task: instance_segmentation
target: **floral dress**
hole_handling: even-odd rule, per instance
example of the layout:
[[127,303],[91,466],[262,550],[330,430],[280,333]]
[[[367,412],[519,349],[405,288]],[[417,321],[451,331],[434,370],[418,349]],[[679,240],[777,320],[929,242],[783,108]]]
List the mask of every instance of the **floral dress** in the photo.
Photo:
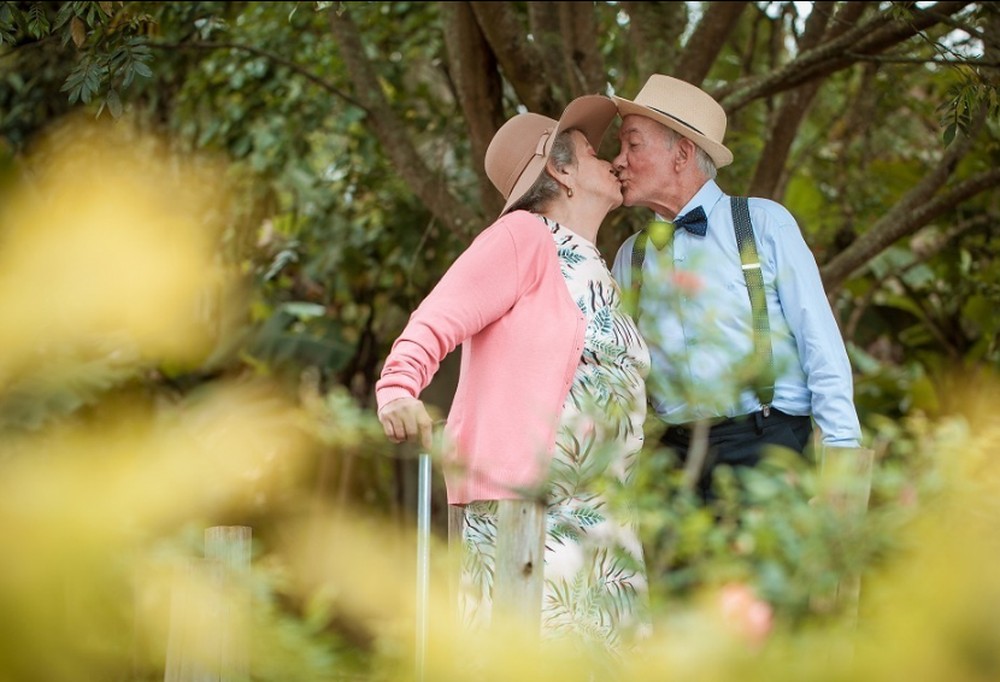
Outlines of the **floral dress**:
[[[548,499],[542,619],[542,636],[547,638],[569,635],[614,653],[647,631],[647,586],[641,546],[634,520],[615,492],[629,485],[642,443],[646,405],[644,380],[649,368],[649,353],[633,321],[622,308],[620,291],[595,245],[560,224],[540,216],[551,232],[569,292],[587,318],[584,349],[562,411],[547,484]],[[490,620],[498,504],[494,501],[477,501],[464,506],[464,550],[459,608],[467,625],[484,627]]]

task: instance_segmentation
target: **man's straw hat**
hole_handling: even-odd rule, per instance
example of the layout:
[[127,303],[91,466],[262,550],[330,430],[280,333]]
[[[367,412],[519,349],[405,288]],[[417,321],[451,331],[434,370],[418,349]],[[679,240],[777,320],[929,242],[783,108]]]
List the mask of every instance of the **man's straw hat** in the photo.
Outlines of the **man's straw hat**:
[[724,110],[710,95],[694,85],[666,75],[653,74],[633,101],[618,97],[613,97],[622,118],[628,115],[638,115],[653,119],[689,139],[709,155],[717,167],[729,165],[733,160],[732,152],[722,144],[727,124],[727,118]]

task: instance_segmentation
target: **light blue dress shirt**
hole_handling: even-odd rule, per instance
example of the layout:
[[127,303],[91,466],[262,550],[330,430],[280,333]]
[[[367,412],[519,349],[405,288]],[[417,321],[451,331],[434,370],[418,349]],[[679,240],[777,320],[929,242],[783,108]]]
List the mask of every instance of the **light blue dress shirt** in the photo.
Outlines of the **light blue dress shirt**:
[[[703,418],[740,416],[762,409],[746,377],[754,362],[752,311],[735,235],[729,197],[710,179],[677,215],[701,206],[708,217],[708,232],[703,238],[678,228],[661,253],[649,239],[643,267],[643,280],[638,323],[651,351],[651,369],[647,387],[652,408],[668,424],[680,424]],[[842,336],[829,304],[814,257],[792,215],[776,201],[750,197],[749,208],[764,281],[776,378],[772,406],[788,414],[812,416],[827,446],[858,447],[862,432],[853,400],[853,376]],[[637,234],[622,243],[611,271],[624,290],[631,287],[631,256]]]

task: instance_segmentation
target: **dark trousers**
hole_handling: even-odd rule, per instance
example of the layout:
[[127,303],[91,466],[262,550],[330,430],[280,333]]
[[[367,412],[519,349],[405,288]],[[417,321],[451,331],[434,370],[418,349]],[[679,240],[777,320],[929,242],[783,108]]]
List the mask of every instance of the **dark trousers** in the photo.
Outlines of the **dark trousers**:
[[[753,467],[759,462],[767,446],[782,446],[803,454],[812,437],[812,419],[807,416],[793,416],[771,408],[767,417],[760,412],[721,421],[712,425],[708,438],[708,451],[697,482],[697,490],[702,499],[707,501],[713,498],[712,477],[716,467],[723,464],[735,467]],[[690,425],[669,426],[660,439],[661,444],[672,449],[682,461],[686,462],[691,443],[692,429]]]

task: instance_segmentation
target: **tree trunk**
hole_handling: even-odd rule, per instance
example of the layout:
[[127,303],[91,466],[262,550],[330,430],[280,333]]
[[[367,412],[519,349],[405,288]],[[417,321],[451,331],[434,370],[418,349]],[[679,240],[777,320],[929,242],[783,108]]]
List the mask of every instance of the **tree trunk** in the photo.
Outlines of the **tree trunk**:
[[468,2],[454,2],[441,5],[449,72],[455,85],[455,92],[469,129],[473,167],[479,179],[481,202],[488,215],[498,215],[503,206],[502,198],[485,173],[483,162],[489,143],[506,118],[502,106],[502,85],[495,56],[489,48]]
[[563,106],[558,103],[551,87],[555,81],[549,75],[550,68],[538,46],[527,38],[527,30],[519,23],[512,4],[497,2],[470,2],[471,6],[484,36],[497,58],[504,76],[526,108],[530,111],[557,118]]
[[629,15],[629,46],[633,51],[637,71],[625,80],[630,89],[623,95],[631,99],[651,74],[656,73],[672,74],[680,56],[680,39],[688,24],[688,10],[686,2],[622,2],[621,7]]
[[734,29],[748,2],[706,2],[707,9],[686,44],[677,68],[673,70],[673,76],[697,85],[701,85],[718,56],[726,40]]
[[[799,128],[823,82],[814,81],[784,94],[779,108],[772,115],[765,146],[748,191],[749,195],[770,198],[780,202],[784,190],[786,164],[793,144],[798,135]],[[835,2],[820,2],[815,4],[807,22],[805,31],[799,42],[800,49],[810,49],[820,42],[827,28]]]

